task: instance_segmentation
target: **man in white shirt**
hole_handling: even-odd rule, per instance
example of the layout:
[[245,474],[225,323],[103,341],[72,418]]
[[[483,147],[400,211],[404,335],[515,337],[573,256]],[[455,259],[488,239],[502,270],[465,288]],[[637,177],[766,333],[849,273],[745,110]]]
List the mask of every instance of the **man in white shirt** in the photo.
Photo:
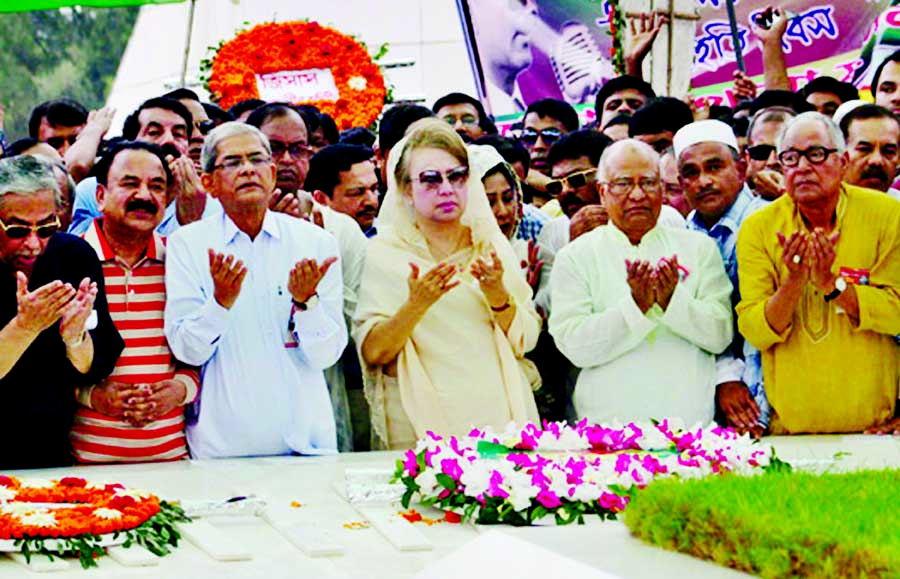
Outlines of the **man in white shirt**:
[[335,238],[316,225],[267,209],[275,186],[276,172],[267,138],[254,127],[240,123],[226,123],[208,133],[202,155],[204,188],[222,203],[224,213],[179,229],[169,240],[167,261],[165,333],[175,357],[187,363],[202,366],[202,386],[196,422],[188,426],[187,436],[192,455],[198,458],[286,454],[322,454],[336,451],[335,424],[323,370],[335,363],[346,345],[347,333],[342,314],[342,281],[339,267],[332,267],[339,251]]
[[676,418],[689,425],[713,420],[716,375],[715,356],[729,346],[732,336],[731,286],[715,243],[701,233],[658,226],[663,194],[658,166],[659,156],[648,144],[628,138],[608,147],[601,158],[598,174],[602,198],[611,222],[577,238],[558,253],[551,279],[553,308],[548,325],[558,347],[581,370],[573,397],[577,417],[599,422]]

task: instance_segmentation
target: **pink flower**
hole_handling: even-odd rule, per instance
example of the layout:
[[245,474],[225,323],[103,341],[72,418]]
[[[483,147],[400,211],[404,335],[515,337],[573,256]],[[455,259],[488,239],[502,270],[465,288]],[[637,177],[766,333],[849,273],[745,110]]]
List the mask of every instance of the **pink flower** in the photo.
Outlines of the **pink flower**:
[[433,466],[432,461],[432,457],[440,453],[441,451],[439,447],[432,449],[425,449],[425,460],[426,466],[431,467]]
[[600,506],[608,510],[615,512],[622,511],[627,505],[629,500],[628,497],[622,497],[613,493],[604,492],[599,499]]
[[570,457],[565,466],[568,471],[567,474],[567,484],[574,485],[583,483],[583,476],[586,469],[586,461],[582,459],[577,461],[574,457]]
[[403,462],[404,469],[408,475],[413,477],[417,476],[419,471],[418,468],[417,456],[414,450],[410,449],[404,454],[405,458]]
[[443,438],[432,431],[426,431],[426,436],[436,442],[439,442],[443,440]]
[[494,470],[491,475],[489,483],[489,493],[493,496],[504,498],[509,497],[509,493],[504,490],[501,486],[504,480],[502,475],[498,470]]
[[558,496],[550,490],[544,489],[537,494],[536,500],[542,504],[545,508],[552,509],[559,507],[562,504]]
[[615,470],[617,474],[621,475],[622,474],[628,472],[632,459],[632,455],[626,454],[620,454],[617,458]]
[[449,476],[456,481],[459,481],[463,473],[462,469],[455,458],[453,459],[443,459],[441,462],[441,469],[443,473]]

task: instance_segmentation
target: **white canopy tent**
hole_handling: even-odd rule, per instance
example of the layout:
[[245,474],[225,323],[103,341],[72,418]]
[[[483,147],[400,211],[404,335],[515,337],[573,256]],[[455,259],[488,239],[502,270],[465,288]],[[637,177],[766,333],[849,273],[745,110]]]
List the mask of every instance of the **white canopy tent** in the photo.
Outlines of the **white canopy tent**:
[[[412,62],[411,66],[392,68],[384,72],[387,80],[394,88],[395,100],[422,100],[427,107],[440,96],[452,91],[462,91],[475,95],[475,85],[455,0],[224,0],[196,0],[187,61],[186,85],[204,95],[199,78],[199,66],[209,47],[234,37],[237,30],[263,22],[309,19],[331,27],[364,41],[373,52],[386,41],[390,49],[383,62]],[[180,86],[184,60],[191,3],[143,6],[121,62],[107,104],[117,111],[111,134],[116,134],[128,113],[145,100]]]

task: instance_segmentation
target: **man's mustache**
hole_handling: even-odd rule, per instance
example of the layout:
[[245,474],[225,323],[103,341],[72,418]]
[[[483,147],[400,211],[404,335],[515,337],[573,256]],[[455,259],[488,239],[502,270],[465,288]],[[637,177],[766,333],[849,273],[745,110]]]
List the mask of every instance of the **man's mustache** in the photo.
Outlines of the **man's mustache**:
[[126,212],[136,211],[140,211],[142,210],[154,215],[159,211],[157,205],[145,200],[136,199],[129,202],[126,206]]

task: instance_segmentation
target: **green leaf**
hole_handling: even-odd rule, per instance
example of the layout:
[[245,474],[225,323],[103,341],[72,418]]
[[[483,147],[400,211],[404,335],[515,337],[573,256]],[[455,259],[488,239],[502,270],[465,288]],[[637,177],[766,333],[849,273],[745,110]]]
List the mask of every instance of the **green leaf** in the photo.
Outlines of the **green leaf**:
[[457,483],[455,479],[444,473],[440,473],[435,476],[438,483],[444,488],[448,490],[453,491],[457,489]]

